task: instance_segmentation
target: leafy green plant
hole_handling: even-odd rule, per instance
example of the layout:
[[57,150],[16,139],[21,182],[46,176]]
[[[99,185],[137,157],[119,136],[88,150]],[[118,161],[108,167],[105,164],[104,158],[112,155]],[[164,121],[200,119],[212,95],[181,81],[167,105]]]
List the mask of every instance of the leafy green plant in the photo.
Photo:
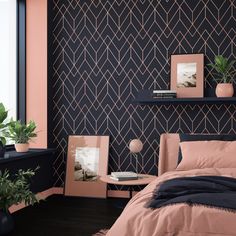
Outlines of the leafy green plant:
[[14,204],[18,204],[24,201],[25,205],[32,205],[37,202],[38,202],[38,200],[35,195],[35,194],[30,191],[30,180],[35,174],[39,167],[38,167],[34,170],[29,169],[25,171],[21,170],[18,170],[17,174],[14,175],[14,178],[10,175],[8,170],[3,171],[5,172],[0,171],[0,209],[7,211],[10,206]]
[[0,103],[0,140],[2,143],[4,147],[6,144],[6,139],[3,134],[3,133],[8,125],[9,124],[5,123],[4,122],[6,119],[8,115],[8,111],[6,110],[4,105],[2,104],[4,103]]
[[214,74],[218,77],[215,79],[221,81],[219,82],[227,83],[231,82],[236,72],[234,69],[234,65],[236,61],[236,60],[232,60],[231,62],[226,58],[221,55],[217,56],[215,56],[214,64],[208,64],[208,66],[209,66],[216,70],[217,73],[212,73]]
[[36,126],[35,122],[34,121],[30,121],[28,124],[24,124],[20,121],[14,121],[12,119],[8,126],[8,128],[5,133],[5,136],[10,139],[14,141],[16,144],[23,143],[28,143],[32,138],[37,137],[37,133],[35,132]]

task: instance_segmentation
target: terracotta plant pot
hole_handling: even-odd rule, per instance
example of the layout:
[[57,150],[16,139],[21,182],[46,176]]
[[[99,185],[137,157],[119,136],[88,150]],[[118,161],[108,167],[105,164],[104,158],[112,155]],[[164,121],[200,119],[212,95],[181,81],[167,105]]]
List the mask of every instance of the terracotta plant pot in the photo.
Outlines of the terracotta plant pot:
[[219,83],[216,88],[216,96],[219,97],[232,97],[234,94],[234,89],[232,84],[230,83]]
[[15,144],[15,148],[17,152],[28,152],[29,148],[29,144],[27,143],[23,144],[19,143],[20,144]]

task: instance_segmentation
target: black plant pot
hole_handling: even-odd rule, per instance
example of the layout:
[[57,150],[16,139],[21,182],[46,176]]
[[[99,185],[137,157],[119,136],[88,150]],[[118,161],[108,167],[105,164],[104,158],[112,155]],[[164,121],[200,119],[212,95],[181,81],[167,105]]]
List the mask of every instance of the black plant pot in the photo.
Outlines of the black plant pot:
[[12,215],[7,211],[1,210],[0,211],[0,236],[6,235],[11,232],[14,228],[14,223]]
[[0,140],[0,158],[4,158],[5,152],[5,147]]

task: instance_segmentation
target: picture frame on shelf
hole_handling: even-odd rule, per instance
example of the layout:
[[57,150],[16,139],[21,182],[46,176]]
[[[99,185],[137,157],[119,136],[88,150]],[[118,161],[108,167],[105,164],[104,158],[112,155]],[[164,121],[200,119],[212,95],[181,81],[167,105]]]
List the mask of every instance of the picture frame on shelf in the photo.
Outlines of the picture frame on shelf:
[[175,90],[177,93],[177,98],[204,97],[204,54],[198,53],[200,54],[175,54],[171,55],[171,80],[170,82],[171,86],[171,90]]
[[109,135],[103,135],[101,136],[97,135],[71,135],[68,139],[68,149],[66,167],[66,175],[64,192],[66,196],[74,196],[93,197],[106,198],[107,192],[107,184],[100,180],[100,176],[107,175],[108,169],[109,140]]

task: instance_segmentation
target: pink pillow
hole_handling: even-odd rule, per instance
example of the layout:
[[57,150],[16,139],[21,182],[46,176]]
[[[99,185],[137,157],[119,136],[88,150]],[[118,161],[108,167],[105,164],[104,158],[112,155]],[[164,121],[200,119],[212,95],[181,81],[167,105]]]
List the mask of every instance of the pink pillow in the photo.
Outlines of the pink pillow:
[[204,168],[236,168],[236,141],[190,141],[186,142],[181,142],[180,145],[181,150],[183,159],[179,164],[176,169],[179,170],[201,169]]

